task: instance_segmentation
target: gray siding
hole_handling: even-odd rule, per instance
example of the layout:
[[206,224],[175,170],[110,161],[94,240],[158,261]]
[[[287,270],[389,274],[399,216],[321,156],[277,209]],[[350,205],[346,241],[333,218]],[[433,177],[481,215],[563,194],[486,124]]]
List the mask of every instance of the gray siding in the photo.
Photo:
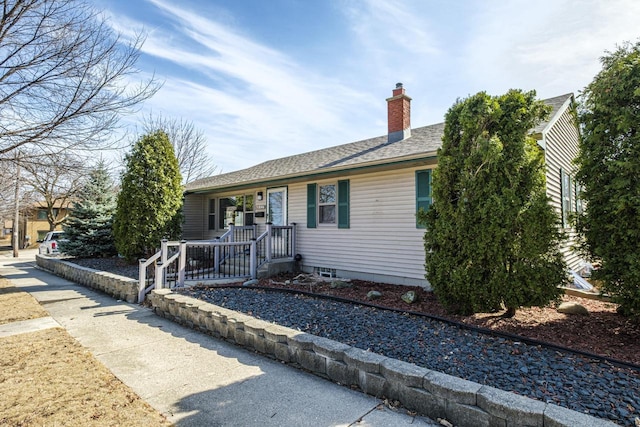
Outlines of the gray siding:
[[[545,159],[547,171],[547,194],[551,199],[551,203],[561,219],[562,212],[561,169],[574,176],[575,168],[573,161],[578,153],[579,134],[574,118],[569,108],[559,111],[557,119],[550,122],[550,126],[543,132],[545,151]],[[583,261],[572,247],[576,245],[576,234],[574,228],[564,228],[567,239],[560,248],[570,269],[576,270],[582,266]]]
[[206,209],[205,202],[206,200],[204,196],[199,194],[189,194],[185,196],[183,211],[184,219],[183,234],[183,238],[191,240],[199,240],[204,238],[204,232],[206,228],[206,219],[205,215]]

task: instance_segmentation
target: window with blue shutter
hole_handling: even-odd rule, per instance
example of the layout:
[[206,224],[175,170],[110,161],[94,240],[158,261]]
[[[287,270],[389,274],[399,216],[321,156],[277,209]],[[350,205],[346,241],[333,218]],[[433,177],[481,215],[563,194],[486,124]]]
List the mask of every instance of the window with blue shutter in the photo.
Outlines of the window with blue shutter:
[[317,184],[307,184],[307,228],[316,228],[317,226],[316,214],[317,204]]
[[350,210],[349,201],[350,195],[349,180],[342,180],[338,182],[338,228],[345,228],[345,229],[350,227]]
[[[427,211],[430,207],[432,203],[432,172],[429,168],[429,170],[416,171],[416,214],[421,209]],[[416,218],[416,224],[417,228],[425,228],[424,224],[419,224]]]

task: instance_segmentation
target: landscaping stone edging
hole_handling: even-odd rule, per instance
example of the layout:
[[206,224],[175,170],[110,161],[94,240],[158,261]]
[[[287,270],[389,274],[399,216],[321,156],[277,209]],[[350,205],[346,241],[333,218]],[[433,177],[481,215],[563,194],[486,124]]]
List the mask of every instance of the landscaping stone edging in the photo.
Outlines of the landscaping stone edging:
[[[400,402],[407,408],[434,419],[442,418],[452,422],[456,427],[501,426],[568,427],[572,426],[595,427],[616,426],[616,424],[562,407],[476,383],[369,352],[335,341],[271,323],[183,295],[177,294],[168,289],[153,290],[149,297],[155,314],[256,351],[283,362],[299,366],[317,375],[344,385],[359,387],[365,393],[379,397],[383,396]],[[138,280],[80,266],[62,259],[36,255],[36,265],[68,280],[102,291],[118,299],[133,303],[137,300]]]
[[203,301],[164,289],[151,291],[149,299],[156,314],[174,321],[235,343],[283,362],[299,366],[317,375],[347,386],[357,386],[367,394],[399,401],[407,408],[434,419],[443,418],[460,427],[491,426],[507,427],[511,426],[566,427],[579,425],[583,427],[612,426],[616,424],[562,407],[546,403],[495,388],[483,385],[366,351],[335,341],[271,323]]
[[36,264],[40,267],[51,272],[56,275],[75,282],[103,292],[118,299],[133,303],[137,302],[138,294],[138,282],[137,280],[107,272],[95,270],[66,261],[64,259],[54,258],[37,254],[36,257]]

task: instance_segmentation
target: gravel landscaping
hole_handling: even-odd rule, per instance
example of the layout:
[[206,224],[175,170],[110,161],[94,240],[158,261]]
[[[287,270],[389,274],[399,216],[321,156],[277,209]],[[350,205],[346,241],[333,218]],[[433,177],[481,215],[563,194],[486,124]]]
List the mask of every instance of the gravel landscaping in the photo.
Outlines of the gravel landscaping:
[[139,269],[138,264],[128,264],[124,259],[118,258],[67,258],[66,260],[85,267],[101,271],[106,271],[123,276],[131,278],[138,279],[139,275]]
[[258,318],[327,338],[479,383],[488,385],[613,421],[621,425],[634,426],[640,410],[640,372],[617,367],[611,364],[540,346],[535,346],[479,333],[431,319],[353,304],[299,295],[255,289],[233,288],[192,288],[183,292],[223,307],[246,313]]

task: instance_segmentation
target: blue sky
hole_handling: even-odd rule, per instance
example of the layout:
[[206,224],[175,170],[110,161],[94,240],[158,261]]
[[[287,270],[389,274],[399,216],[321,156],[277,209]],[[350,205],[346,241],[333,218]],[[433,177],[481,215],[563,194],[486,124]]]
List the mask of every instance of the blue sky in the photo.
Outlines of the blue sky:
[[126,38],[142,30],[147,35],[138,66],[143,77],[154,74],[165,85],[136,115],[126,119],[133,126],[141,115],[150,113],[189,120],[206,135],[210,153],[221,172],[230,172],[271,159],[386,134],[386,101],[397,82],[402,82],[412,100],[412,128],[440,122],[454,101],[483,90],[498,96],[511,88],[535,89],[541,99],[572,92],[578,95],[600,69],[599,57],[623,42],[640,38],[637,19],[640,14],[639,0],[458,0],[198,0],[92,0],[109,17],[111,25]]

